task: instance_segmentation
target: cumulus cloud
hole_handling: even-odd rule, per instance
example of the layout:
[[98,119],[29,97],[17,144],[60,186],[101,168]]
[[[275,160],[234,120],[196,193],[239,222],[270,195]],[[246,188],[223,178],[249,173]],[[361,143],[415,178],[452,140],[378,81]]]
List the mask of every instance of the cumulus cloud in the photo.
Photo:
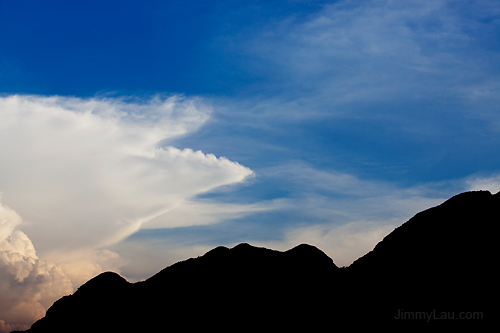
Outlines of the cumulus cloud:
[[251,170],[225,158],[187,149],[180,149],[168,146],[168,140],[185,134],[201,126],[208,118],[210,109],[197,101],[173,97],[162,99],[158,97],[146,102],[129,102],[122,99],[89,99],[30,96],[7,96],[0,99],[0,149],[4,161],[0,167],[0,189],[4,194],[4,201],[19,212],[27,222],[24,228],[41,253],[82,248],[98,248],[115,243],[139,229],[141,225],[190,199],[194,196],[220,186],[240,182],[252,174]]
[[[196,130],[210,118],[211,109],[198,100],[174,96],[166,98],[158,96],[146,101],[121,98],[76,98],[53,96],[12,95],[0,97],[0,148],[2,159],[0,166],[0,190],[3,195],[2,201],[12,209],[2,206],[1,238],[0,289],[2,301],[0,316],[4,329],[11,329],[14,324],[25,325],[42,316],[45,310],[56,298],[68,293],[103,270],[119,271],[124,259],[107,248],[137,231],[142,225],[155,218],[157,226],[182,226],[192,223],[157,219],[170,210],[184,205],[193,208],[191,201],[197,195],[219,187],[241,182],[253,174],[251,170],[226,158],[171,146],[171,140]],[[195,208],[210,210],[209,204]],[[205,223],[214,223],[211,218]]]
[[0,332],[9,332],[13,330],[25,330],[36,320],[44,316],[46,310],[55,300],[73,291],[72,283],[64,273],[61,268],[37,257],[33,244],[27,236],[17,228],[22,222],[21,217],[14,211],[0,202],[0,300]]

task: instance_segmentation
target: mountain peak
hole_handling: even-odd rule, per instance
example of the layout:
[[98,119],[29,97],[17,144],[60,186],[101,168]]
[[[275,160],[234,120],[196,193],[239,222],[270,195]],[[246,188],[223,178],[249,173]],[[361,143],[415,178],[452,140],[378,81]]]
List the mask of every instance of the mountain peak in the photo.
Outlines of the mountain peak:
[[85,284],[78,288],[75,294],[78,293],[90,292],[94,293],[98,292],[99,293],[123,287],[128,284],[125,278],[114,272],[108,271],[100,274],[89,280]]
[[[494,243],[492,239],[494,219],[500,206],[500,195],[493,195],[488,191],[472,191],[456,195],[439,205],[420,212],[397,228],[376,245],[373,251],[358,259],[351,264],[351,269],[357,269],[361,267],[383,270],[396,267],[409,267],[416,264],[442,268],[446,265],[462,265],[468,262],[484,263],[485,254],[490,254]],[[434,254],[439,253],[447,256],[446,261]],[[482,253],[479,257],[476,252]],[[471,249],[472,243],[475,249]]]
[[227,252],[228,250],[229,252],[229,248],[228,248],[224,246],[219,246],[211,250],[204,254],[204,257],[218,256],[219,255]]

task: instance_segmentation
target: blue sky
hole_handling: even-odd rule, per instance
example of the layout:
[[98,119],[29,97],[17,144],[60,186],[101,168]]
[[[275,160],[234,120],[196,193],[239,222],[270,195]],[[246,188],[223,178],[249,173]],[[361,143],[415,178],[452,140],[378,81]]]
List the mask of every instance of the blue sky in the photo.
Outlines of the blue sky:
[[[385,235],[419,211],[438,204],[459,192],[482,189],[500,191],[500,4],[489,1],[234,1],[0,1],[0,107],[1,199],[0,250],[12,253],[3,259],[1,294],[9,293],[8,281],[27,279],[35,271],[18,263],[34,262],[46,268],[47,280],[62,281],[64,288],[24,300],[25,291],[12,298],[34,310],[20,320],[12,312],[18,302],[0,308],[0,327],[20,327],[41,316],[55,295],[67,293],[100,271],[113,269],[132,281],[144,279],[173,262],[202,254],[218,245],[232,246],[241,242],[284,250],[304,242],[320,247],[341,267],[372,249]],[[33,291],[45,288],[34,283]]]

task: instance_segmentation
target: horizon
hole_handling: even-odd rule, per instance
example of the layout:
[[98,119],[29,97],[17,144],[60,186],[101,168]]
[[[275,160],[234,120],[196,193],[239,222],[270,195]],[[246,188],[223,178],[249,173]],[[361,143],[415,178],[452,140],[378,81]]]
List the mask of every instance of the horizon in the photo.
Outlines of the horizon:
[[500,5],[494,1],[451,2],[443,1],[243,1],[183,2],[53,1],[48,4],[30,0],[0,4],[0,121],[0,299],[9,300],[0,305],[0,333],[29,328],[53,302],[103,271],[115,271],[131,282],[143,280],[175,262],[199,256],[218,246],[232,247],[242,243],[284,251],[303,243],[314,245],[328,255],[338,267],[346,266],[372,249],[385,236],[420,211],[433,207],[461,192],[476,190],[500,191],[500,65],[499,61]]

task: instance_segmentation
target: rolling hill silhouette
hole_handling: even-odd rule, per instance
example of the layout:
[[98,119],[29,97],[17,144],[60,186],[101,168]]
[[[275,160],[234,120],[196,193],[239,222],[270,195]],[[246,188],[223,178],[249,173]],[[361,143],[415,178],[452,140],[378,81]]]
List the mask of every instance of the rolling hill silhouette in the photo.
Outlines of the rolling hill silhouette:
[[45,317],[35,322],[27,332],[135,332],[192,331],[200,329],[278,331],[287,329],[332,330],[343,325],[372,327],[372,325],[396,326],[405,325],[449,325],[482,324],[495,317],[493,305],[498,295],[493,269],[497,260],[494,241],[496,226],[499,222],[500,192],[494,195],[486,191],[460,193],[440,205],[419,213],[385,237],[372,251],[357,260],[348,267],[340,268],[322,251],[311,245],[302,244],[284,252],[240,244],[230,249],[222,246],[213,249],[201,257],[188,259],[168,267],[146,280],[132,284],[114,272],[105,272],[88,281],[73,294],[59,299],[48,310]]

